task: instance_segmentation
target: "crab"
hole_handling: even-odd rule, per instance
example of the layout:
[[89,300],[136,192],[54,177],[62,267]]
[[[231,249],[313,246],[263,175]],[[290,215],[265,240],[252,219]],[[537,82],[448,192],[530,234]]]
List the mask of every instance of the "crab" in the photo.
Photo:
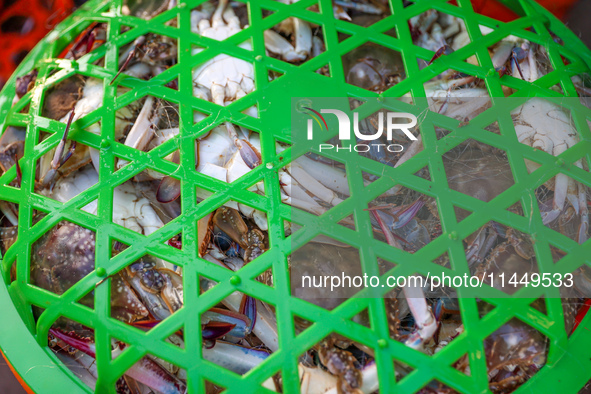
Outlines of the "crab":
[[[98,171],[99,165],[99,151],[69,140],[68,136],[71,124],[86,115],[97,109],[102,105],[104,93],[103,81],[95,78],[86,78],[76,75],[63,81],[51,90],[46,99],[44,109],[44,115],[66,124],[62,139],[56,148],[52,149],[42,156],[40,160],[38,185],[42,189],[51,189],[56,180],[73,172],[83,167],[91,161]],[[117,111],[115,127],[115,139],[122,139],[131,123],[130,119],[134,119],[138,110],[138,105],[133,103]],[[126,140],[135,142],[138,133],[129,131]],[[91,133],[100,134],[100,126],[93,125],[88,128]],[[119,160],[117,164],[122,167],[124,160]],[[122,93],[126,88],[118,88],[118,92]],[[150,105],[152,101],[145,100],[144,107],[147,101]],[[139,127],[134,125],[132,131]]]
[[[255,90],[253,65],[243,60],[222,54],[204,63],[193,71],[194,91],[196,96],[223,106],[228,101],[234,101]],[[227,7],[228,0],[221,0],[212,15],[210,7],[202,7],[202,11],[193,11],[191,19],[193,31],[202,36],[221,41],[241,31],[240,22],[231,7]],[[239,45],[249,50],[253,47],[249,43]],[[202,49],[194,49],[193,53],[197,55]]]
[[[95,269],[94,258],[95,234],[90,230],[69,222],[61,221],[33,244],[31,259],[31,280],[35,285],[59,295],[63,293]],[[118,291],[112,293],[111,304],[112,316],[126,322],[130,322],[147,317],[148,311],[132,290],[120,277],[116,276],[113,284]],[[94,299],[91,294],[84,297],[80,302],[89,307],[93,307]]]
[[[489,380],[489,389],[494,393],[506,393],[514,390],[533,375],[545,364],[548,347],[547,339],[537,330],[517,319],[513,318],[488,336],[484,341],[485,354]],[[468,356],[464,356],[453,365],[460,371],[469,371],[469,365]],[[488,307],[484,307],[481,313],[486,313]]]
[[125,269],[125,279],[139,296],[145,306],[156,319],[163,320],[182,307],[183,303],[182,278],[179,274],[172,270],[159,266],[157,261],[146,256],[135,262]]
[[319,45],[317,41],[313,40],[312,32],[310,24],[302,19],[291,17],[280,24],[279,29],[287,34],[295,37],[295,47],[285,38],[276,31],[271,29],[265,30],[264,35],[266,48],[271,52],[278,55],[288,62],[301,62],[307,59],[311,53],[320,51],[320,48],[313,48],[314,44]]
[[212,222],[214,226],[227,235],[242,248],[245,250],[244,255],[244,260],[246,264],[263,253],[268,248],[265,244],[265,236],[262,231],[257,228],[249,228],[237,210],[231,208],[223,207],[217,210],[213,216]]
[[[534,97],[529,99],[511,112],[514,122],[518,140],[525,144],[554,156],[558,156],[579,142],[579,134],[572,124],[568,114],[558,105],[542,98]],[[554,220],[563,209],[567,200],[581,217],[581,239],[588,228],[587,188],[582,184],[573,180],[563,173],[559,173],[552,179],[546,182],[545,186],[554,191],[553,208],[543,214],[543,220],[545,224]],[[544,74],[538,66],[538,55],[539,47],[527,41],[513,37],[506,39],[505,46],[519,47],[522,52],[521,63],[518,58],[512,58],[511,63],[512,75],[516,78],[521,78],[532,83]],[[540,165],[529,160],[525,161],[530,172],[536,170]],[[583,161],[580,159],[574,162],[575,167],[583,168]]]
[[[537,272],[537,266],[531,239],[526,235],[511,228],[508,228],[505,233],[506,241],[499,244],[491,250],[484,264],[482,264],[476,267],[475,275],[482,279],[487,283],[500,290],[505,291],[510,294],[514,294],[520,288],[503,283],[496,276],[503,274],[510,278],[515,275],[519,278],[526,274]],[[492,283],[490,283],[490,274],[494,278]]]
[[[123,385],[127,387],[128,379],[141,383],[159,393],[182,394],[186,393],[186,384],[175,376],[170,373],[157,362],[148,357],[142,357],[138,362],[133,365],[126,371],[125,378]],[[51,345],[58,351],[66,351],[66,354],[70,354],[75,355],[74,360],[81,364],[90,374],[87,377],[90,385],[96,384],[95,379],[99,378],[95,368],[90,368],[95,364],[96,352],[96,348],[94,343],[90,338],[81,336],[75,331],[64,331],[57,328],[53,328],[49,330],[49,337]],[[112,352],[114,358],[123,351],[127,346],[123,344],[116,344]],[[63,358],[65,358],[64,353],[61,353]]]
[[367,43],[346,54],[343,59],[347,83],[369,90],[378,92],[382,92],[401,81],[405,76],[401,55],[396,51],[376,45],[377,44]]

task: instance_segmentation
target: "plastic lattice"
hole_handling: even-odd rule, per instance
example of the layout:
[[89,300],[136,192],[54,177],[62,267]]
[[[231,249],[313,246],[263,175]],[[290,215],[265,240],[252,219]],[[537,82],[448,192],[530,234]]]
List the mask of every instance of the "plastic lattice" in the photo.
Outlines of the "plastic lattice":
[[[356,297],[329,311],[291,296],[287,255],[320,232],[358,247],[367,273],[373,273],[376,255],[388,255],[398,263],[389,274],[440,272],[446,269],[430,262],[447,251],[453,266],[447,273],[468,273],[462,240],[492,219],[536,236],[535,250],[541,272],[569,273],[590,260],[591,243],[579,244],[543,226],[533,192],[536,188],[559,172],[591,187],[590,173],[572,164],[581,157],[589,165],[591,112],[577,101],[564,101],[579,132],[581,141],[558,158],[517,142],[508,108],[494,97],[504,97],[503,85],[517,90],[516,97],[544,96],[559,102],[564,96],[578,97],[571,77],[590,71],[591,54],[567,28],[534,3],[526,0],[510,4],[523,17],[506,24],[475,13],[470,2],[418,1],[405,7],[403,1],[391,0],[391,14],[368,28],[333,19],[331,0],[304,0],[288,5],[268,0],[248,1],[249,27],[221,42],[191,33],[191,10],[204,1],[187,1],[149,20],[123,15],[121,2],[91,1],[58,27],[35,48],[3,90],[0,99],[3,131],[8,125],[27,127],[20,188],[8,186],[18,175],[14,166],[0,177],[0,199],[19,204],[18,240],[2,259],[2,305],[14,304],[28,330],[0,337],[3,350],[32,388],[41,392],[50,385],[68,390],[89,391],[66,367],[29,372],[27,366],[60,363],[47,346],[49,328],[61,315],[93,329],[97,352],[97,392],[113,392],[116,380],[147,352],[187,370],[189,392],[201,392],[206,380],[234,392],[263,391],[261,384],[280,371],[285,392],[299,391],[298,356],[334,331],[374,350],[381,392],[416,392],[434,379],[464,393],[487,392],[488,382],[483,340],[513,316],[521,319],[550,339],[547,364],[519,390],[576,391],[591,377],[590,338],[579,329],[569,338],[564,328],[562,307],[556,289],[528,288],[517,297],[505,297],[491,289],[478,293],[459,289],[464,333],[432,357],[389,338],[383,298]],[[294,158],[290,149],[276,155],[275,141],[290,142],[291,97],[377,97],[375,93],[345,83],[342,55],[369,41],[401,52],[406,78],[382,94],[397,98],[409,92],[419,105],[425,96],[424,82],[450,68],[484,80],[494,106],[464,128],[457,122],[446,122],[453,138],[436,139],[434,127],[443,117],[433,112],[423,117],[421,129],[425,150],[404,165],[394,169],[358,156],[346,162],[351,190],[354,196],[320,217],[298,213],[298,221],[307,231],[284,237],[283,220],[292,221],[295,209],[281,203],[277,170]],[[45,91],[75,74],[101,79],[104,87],[103,106],[73,123],[69,138],[101,152],[99,183],[64,204],[34,193],[36,160],[58,143],[66,125],[41,116]],[[279,350],[247,375],[239,376],[202,358],[200,315],[236,289],[275,306],[279,336]],[[110,317],[111,276],[147,253],[172,262],[183,268],[184,307],[146,334]],[[268,213],[270,250],[235,274],[197,257],[197,220],[231,199]],[[372,238],[366,203],[393,186],[392,180],[436,199],[442,222],[442,236],[412,255],[397,251]],[[62,220],[81,225],[96,234],[96,269],[60,296],[30,284],[31,245]],[[148,168],[181,180],[182,215],[147,237],[112,223],[113,188]],[[441,155],[469,138],[506,150],[516,183],[487,204],[449,190]],[[227,120],[260,133],[263,164],[229,185],[194,171],[194,140]],[[180,135],[146,153],[114,141],[115,112],[147,94],[179,105]],[[222,52],[253,64],[256,90],[223,108],[193,96],[192,69]],[[433,52],[412,44],[408,19],[432,8],[464,19],[471,43],[420,70],[416,59],[431,60]],[[299,66],[266,55],[263,33],[291,15],[322,26],[327,51]],[[110,85],[118,70],[118,49],[150,31],[178,41],[178,63],[147,81],[123,75]],[[510,34],[546,46],[553,71],[532,83],[495,72],[487,48]],[[57,56],[94,22],[108,23],[106,42],[74,62]],[[39,72],[34,88],[12,107],[16,78],[34,69]],[[186,346],[181,349],[165,343],[164,338],[183,328]],[[127,343],[131,347],[112,361],[110,353],[111,337]],[[495,308],[480,319],[474,297],[484,297]],[[296,336],[293,323],[294,315],[316,323]],[[415,369],[401,381],[395,381],[395,361]],[[470,365],[469,377],[454,368],[454,363],[467,353]],[[370,187],[362,188],[360,171],[382,175]],[[549,240],[568,254],[555,264],[549,253]],[[271,267],[273,274],[273,288],[258,282],[254,278]],[[455,223],[454,204],[475,213],[460,223]],[[367,308],[371,323],[368,328],[354,322],[351,318]],[[356,232],[335,224],[354,212]],[[199,277],[219,282],[214,288],[200,295]],[[541,296],[547,296],[547,315],[529,305]],[[196,205],[196,187],[212,191],[212,196]],[[181,233],[184,244],[179,251],[164,242]],[[112,241],[131,246],[111,259]],[[255,194],[246,189],[262,179],[266,195]],[[99,202],[96,216],[80,210],[95,199]],[[507,207],[520,200],[525,216],[508,212]],[[526,171],[523,157],[542,165],[531,174]],[[432,180],[414,177],[415,171],[428,166]],[[502,134],[487,133],[482,127],[497,121]],[[180,166],[163,158],[179,148]],[[82,305],[79,300],[92,292],[94,309]],[[130,164],[116,171],[114,159],[126,159]],[[258,107],[258,118],[243,114],[251,106]],[[35,322],[31,305],[44,309]],[[56,133],[39,143],[40,131]],[[194,110],[208,115],[195,124]],[[47,214],[33,225],[36,210]],[[16,266],[16,281],[10,282],[12,263]],[[98,122],[101,134],[86,131]],[[328,65],[330,77],[315,72]],[[479,66],[464,61],[475,54]],[[480,25],[495,29],[483,36]],[[249,39],[253,50],[238,46]],[[118,96],[118,85],[130,90]],[[104,67],[92,64],[104,57]],[[269,72],[283,75],[271,81]],[[177,79],[178,91],[168,84]],[[206,48],[194,55],[192,47]],[[383,34],[395,28],[395,36]],[[26,345],[32,334],[36,342]],[[349,37],[339,41],[339,32]],[[550,89],[558,84],[563,92]],[[589,326],[589,316],[581,324]]]

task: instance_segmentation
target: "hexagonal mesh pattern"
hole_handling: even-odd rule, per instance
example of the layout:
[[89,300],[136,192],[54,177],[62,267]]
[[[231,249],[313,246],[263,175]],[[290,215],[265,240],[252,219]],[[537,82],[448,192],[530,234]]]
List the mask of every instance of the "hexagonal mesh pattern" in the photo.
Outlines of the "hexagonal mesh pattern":
[[[0,177],[0,199],[19,204],[18,239],[2,259],[3,279],[24,321],[42,347],[47,345],[48,330],[60,315],[94,329],[97,352],[98,392],[113,392],[116,380],[147,352],[187,370],[189,392],[200,392],[205,380],[236,392],[264,390],[260,384],[280,371],[285,392],[299,391],[298,356],[334,331],[374,350],[381,392],[416,392],[434,379],[460,392],[484,392],[489,388],[483,340],[512,317],[518,317],[550,339],[547,365],[522,388],[558,386],[560,375],[574,364],[589,365],[589,356],[575,350],[588,346],[588,339],[575,334],[569,339],[564,328],[562,306],[556,289],[529,288],[518,297],[503,297],[490,288],[477,293],[459,289],[464,333],[435,355],[429,356],[389,338],[383,298],[352,298],[330,312],[291,296],[287,255],[320,232],[359,247],[366,273],[374,273],[376,255],[388,255],[399,264],[390,274],[441,272],[446,269],[430,262],[446,252],[453,263],[447,273],[463,274],[469,272],[462,240],[491,219],[536,236],[535,249],[540,272],[570,273],[589,260],[591,243],[578,244],[543,225],[533,191],[559,172],[591,187],[590,173],[572,164],[581,158],[589,164],[591,112],[577,101],[563,100],[580,135],[580,142],[557,158],[517,142],[507,102],[493,99],[504,96],[503,85],[518,90],[517,97],[541,96],[560,101],[564,96],[578,97],[571,77],[588,72],[589,54],[565,27],[531,2],[523,0],[516,6],[525,16],[506,25],[475,13],[470,2],[418,1],[406,8],[400,0],[390,0],[391,15],[368,28],[333,19],[331,0],[304,0],[288,5],[268,0],[248,1],[249,27],[220,42],[191,33],[191,10],[204,1],[188,1],[149,20],[121,15],[121,1],[92,1],[56,29],[33,52],[16,73],[20,77],[35,68],[39,73],[33,89],[9,109],[15,89],[14,77],[0,96],[3,126],[27,127],[25,154],[19,165],[23,176],[20,189],[8,185],[18,176],[14,166]],[[421,130],[425,151],[396,169],[359,156],[346,156],[348,174],[381,174],[381,178],[364,190],[363,197],[354,196],[320,217],[298,213],[298,223],[308,227],[308,233],[284,237],[283,220],[292,221],[293,208],[281,203],[278,169],[295,158],[290,149],[276,155],[275,141],[289,142],[291,96],[373,97],[378,95],[345,83],[342,55],[369,41],[400,52],[407,77],[382,94],[391,98],[410,93],[418,105],[425,96],[424,83],[450,68],[484,80],[494,105],[465,128],[457,122],[446,123],[450,136],[437,140],[434,127],[443,117],[431,112],[424,117]],[[99,183],[63,204],[33,192],[37,160],[60,141],[65,125],[41,116],[45,91],[76,73],[100,80],[104,88],[103,106],[73,123],[69,138],[101,152]],[[198,316],[237,289],[275,307],[279,336],[279,350],[249,373],[241,377],[202,359],[201,327]],[[184,307],[146,334],[110,317],[109,299],[114,280],[107,278],[147,254],[173,262],[183,268]],[[233,273],[199,258],[197,248],[197,221],[231,199],[268,213],[270,250],[234,274],[241,279],[229,281]],[[444,234],[414,254],[398,252],[373,238],[366,204],[393,186],[391,179],[436,200]],[[33,243],[63,220],[93,231],[96,237],[96,270],[59,296],[31,285],[30,262]],[[149,168],[181,180],[181,215],[147,237],[113,223],[113,188]],[[488,204],[462,195],[449,189],[441,155],[470,138],[506,151],[516,183]],[[261,133],[262,164],[229,185],[195,171],[194,140],[227,121]],[[179,104],[180,135],[145,153],[116,142],[114,132],[116,111],[147,95]],[[192,69],[222,53],[253,64],[255,91],[225,107],[194,97]],[[464,19],[471,43],[419,70],[417,59],[431,60],[433,52],[412,44],[408,19],[432,8]],[[291,15],[322,26],[327,51],[298,66],[266,55],[263,33]],[[109,84],[117,73],[119,48],[150,32],[178,40],[178,63],[148,81],[125,76]],[[510,33],[546,47],[553,70],[533,84],[495,72],[487,49]],[[106,43],[76,61],[57,58],[66,46],[94,22],[108,23]],[[111,337],[127,343],[131,348],[112,361],[109,353]],[[181,350],[165,343],[164,338],[183,328],[186,346]],[[396,382],[394,361],[412,367],[415,371]],[[315,323],[296,336],[293,322],[294,315]],[[258,282],[254,278],[271,267],[275,286],[271,287]],[[480,319],[475,295],[496,307]],[[458,224],[455,219],[454,204],[475,213]],[[351,321],[352,317],[368,309],[371,324],[366,327]],[[568,254],[558,262],[553,263],[548,240]],[[453,364],[468,354],[470,376],[460,373]],[[335,224],[354,212],[356,232]],[[205,277],[220,283],[201,295],[199,277]],[[547,315],[537,310],[530,303],[543,296],[547,297]],[[196,187],[207,188],[213,195],[196,205]],[[112,241],[131,245],[125,252],[111,257]],[[182,233],[183,249],[175,249],[165,242]],[[255,194],[246,189],[263,180],[266,195]],[[525,168],[524,157],[542,165],[530,175]],[[361,177],[350,176],[350,190],[362,190]],[[523,217],[506,210],[519,200],[524,210]],[[84,307],[80,300],[92,291],[95,308]],[[429,167],[430,181],[412,175],[423,167]],[[96,200],[98,208],[95,216],[80,209]],[[591,377],[589,368],[586,375],[572,380],[573,390]],[[179,149],[180,166],[163,158]],[[490,133],[482,128],[496,121],[502,133]],[[44,309],[35,324],[30,306]],[[131,164],[116,170],[115,158],[125,159]],[[258,107],[258,118],[243,113],[252,106]],[[16,263],[16,281],[9,282],[12,263]],[[40,131],[56,133],[39,143]],[[194,110],[207,115],[195,124]],[[479,67],[464,61],[475,54]],[[484,36],[479,25],[496,29]],[[327,65],[331,76],[315,73]],[[36,210],[47,214],[41,219],[33,221]],[[252,50],[238,45],[251,39]],[[100,133],[86,131],[99,123]],[[92,64],[104,56],[104,67]],[[178,28],[165,23],[176,18]],[[271,81],[268,73],[283,74]],[[118,95],[118,86],[130,89]],[[564,94],[550,88],[558,84]],[[339,42],[339,32],[349,36]],[[178,90],[168,84],[176,79]],[[344,156],[326,155],[336,161]],[[395,28],[395,36],[384,34]],[[193,47],[205,48],[195,54]]]

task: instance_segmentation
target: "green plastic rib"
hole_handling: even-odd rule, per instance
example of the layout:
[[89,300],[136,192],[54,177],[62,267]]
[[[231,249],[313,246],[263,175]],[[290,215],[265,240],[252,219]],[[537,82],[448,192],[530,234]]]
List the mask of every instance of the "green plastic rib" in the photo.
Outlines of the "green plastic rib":
[[[491,289],[478,293],[459,289],[461,311],[465,332],[433,357],[414,350],[389,337],[382,297],[352,298],[330,312],[291,296],[286,256],[320,232],[358,247],[366,272],[376,272],[376,256],[385,257],[398,263],[388,274],[436,273],[463,274],[469,270],[461,241],[491,219],[537,236],[535,247],[540,272],[568,273],[591,261],[591,242],[581,245],[543,226],[533,191],[560,171],[591,187],[590,174],[572,164],[580,158],[591,164],[590,110],[571,99],[561,103],[570,110],[581,141],[558,158],[518,143],[506,101],[493,99],[504,96],[502,85],[518,90],[517,97],[578,97],[571,77],[589,72],[591,53],[561,22],[530,0],[509,2],[523,17],[506,24],[475,13],[469,0],[457,0],[457,6],[442,1],[422,0],[404,8],[402,0],[391,0],[391,15],[368,28],[333,19],[331,0],[304,0],[288,5],[269,0],[248,1],[249,27],[222,42],[198,36],[190,30],[190,13],[204,0],[188,0],[148,21],[121,14],[121,1],[91,0],[47,36],[27,57],[0,94],[0,131],[9,126],[27,127],[25,155],[19,164],[23,175],[20,189],[8,185],[17,177],[15,166],[0,177],[0,199],[19,204],[18,242],[3,256],[1,267],[0,303],[4,318],[0,333],[0,347],[31,389],[37,393],[90,391],[47,348],[48,329],[61,315],[95,329],[98,378],[96,392],[113,394],[115,381],[147,352],[187,370],[189,392],[203,392],[205,380],[237,393],[266,391],[260,385],[278,372],[282,375],[284,392],[299,392],[298,356],[334,331],[375,350],[381,392],[414,393],[434,379],[465,394],[489,391],[483,339],[515,316],[549,337],[548,363],[517,392],[577,392],[591,377],[591,319],[588,315],[570,338],[564,328],[562,308],[556,290],[528,287],[512,298]],[[410,92],[419,105],[425,96],[423,84],[450,68],[484,79],[494,105],[465,127],[432,113],[425,115],[421,128],[425,150],[396,170],[360,156],[347,156],[347,171],[353,196],[320,217],[297,212],[298,221],[306,230],[285,238],[282,221],[292,221],[294,209],[281,203],[278,169],[295,159],[292,149],[276,154],[275,141],[290,142],[291,97],[378,97],[374,93],[346,84],[341,56],[369,41],[401,52],[407,78],[382,94],[387,97],[399,97]],[[66,125],[40,116],[45,90],[76,73],[104,81],[104,105],[73,123],[69,138],[101,151],[99,183],[63,205],[33,192],[37,159],[58,144]],[[279,350],[243,377],[202,359],[200,315],[236,289],[275,306],[279,335]],[[111,280],[96,273],[114,274],[147,253],[183,267],[184,307],[146,334],[110,317]],[[196,221],[231,199],[268,213],[270,250],[235,274],[198,258]],[[373,238],[365,204],[392,187],[396,182],[437,199],[444,234],[413,255],[395,250]],[[78,224],[96,233],[96,270],[60,296],[30,284],[31,244],[62,220]],[[148,168],[182,180],[181,215],[148,237],[112,224],[113,188]],[[441,155],[469,138],[506,150],[516,183],[488,204],[449,190]],[[194,140],[226,120],[261,133],[263,164],[230,185],[195,172]],[[179,105],[180,135],[149,152],[139,152],[114,140],[115,112],[148,94]],[[192,69],[222,53],[253,63],[257,90],[223,109],[193,96]],[[413,45],[407,20],[431,8],[464,19],[472,43],[420,70],[416,59],[431,60],[433,52]],[[327,51],[299,66],[266,55],[262,33],[292,15],[321,26]],[[147,82],[123,75],[110,85],[118,70],[119,48],[150,32],[178,40],[178,63]],[[495,72],[487,48],[510,34],[546,46],[553,71],[532,84]],[[76,61],[57,58],[72,41],[95,21],[109,24],[107,42]],[[12,107],[16,80],[35,68],[38,72],[35,88]],[[171,346],[163,340],[181,328],[186,339],[184,350]],[[130,348],[112,361],[110,354],[111,338],[130,344]],[[481,320],[474,297],[479,296],[496,307]],[[292,322],[295,315],[316,323],[296,336]],[[396,382],[394,359],[415,369],[407,376]],[[466,353],[470,361],[470,377],[459,372],[452,365]],[[271,288],[253,279],[271,267],[275,286]],[[372,325],[368,328],[353,322],[351,318],[367,308]],[[454,205],[476,212],[460,223],[455,222]],[[365,189],[360,180],[361,171],[383,176]],[[447,270],[431,262],[447,251],[453,267]],[[555,264],[550,254],[549,241],[568,254]],[[200,295],[200,276],[219,282],[214,288]],[[547,315],[529,305],[539,297],[547,296]],[[131,246],[111,259],[111,243],[116,240]],[[336,224],[354,212],[356,232]],[[211,197],[196,205],[197,186],[214,192]],[[83,296],[94,291],[94,310],[77,303]],[[180,233],[184,244],[181,251],[164,242]],[[434,125],[450,128],[450,136],[437,141]],[[522,158],[528,158],[543,165],[530,175]],[[264,180],[266,196],[255,194],[246,189]],[[178,166],[163,158],[178,149],[182,155]],[[79,209],[98,199],[97,216]],[[430,182],[412,174],[427,165],[431,178]],[[520,200],[525,218],[506,211]],[[497,120],[501,136],[482,129]],[[130,164],[115,172],[114,158],[129,160]],[[252,106],[258,107],[258,119],[242,113]],[[34,210],[48,214],[32,226]],[[35,323],[31,306],[45,310]],[[210,116],[195,124],[194,110]],[[40,131],[56,133],[39,144]],[[328,64],[331,77],[314,72]],[[89,126],[100,124],[100,136],[88,131]],[[484,37],[479,25],[496,29]],[[10,270],[16,263],[16,280],[10,283]],[[252,51],[237,46],[251,39]],[[464,61],[475,54],[479,67]],[[124,86],[130,91],[117,96],[117,86]],[[178,91],[165,86],[177,78]],[[284,75],[270,81],[269,71]],[[165,24],[177,17],[178,28]],[[104,67],[92,64],[104,56]],[[350,35],[339,43],[338,32]],[[193,56],[192,47],[206,48]],[[565,96],[550,88],[558,84]],[[383,33],[396,30],[396,38]],[[318,3],[318,12],[309,9]],[[263,19],[263,10],[272,12]],[[562,46],[553,37],[562,37]],[[345,156],[327,156],[337,160]]]

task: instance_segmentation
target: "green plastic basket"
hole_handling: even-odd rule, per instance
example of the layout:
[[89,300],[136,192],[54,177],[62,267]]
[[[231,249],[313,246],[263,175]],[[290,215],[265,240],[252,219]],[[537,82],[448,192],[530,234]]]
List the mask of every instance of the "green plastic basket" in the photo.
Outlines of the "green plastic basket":
[[[436,198],[444,235],[412,255],[401,252],[391,256],[398,264],[389,274],[441,272],[445,269],[430,262],[447,251],[455,274],[469,272],[461,240],[492,219],[537,236],[535,247],[541,272],[569,273],[591,260],[591,242],[580,245],[561,236],[552,241],[569,254],[554,265],[550,257],[548,240],[556,235],[541,223],[536,204],[531,204],[534,189],[560,171],[591,187],[591,175],[571,163],[581,158],[591,164],[590,110],[580,105],[570,109],[582,141],[557,158],[519,143],[511,132],[495,135],[474,127],[451,127],[454,139],[436,140],[429,113],[421,126],[425,150],[401,167],[391,168],[357,156],[346,159],[351,190],[361,190],[361,171],[387,175],[322,216],[298,214],[299,223],[307,230],[285,238],[282,221],[292,221],[293,209],[281,203],[277,170],[295,158],[290,149],[277,156],[274,141],[290,142],[291,97],[377,97],[374,93],[346,84],[341,56],[369,40],[401,52],[408,77],[382,94],[386,97],[399,97],[409,92],[418,101],[425,96],[423,84],[449,68],[483,78],[491,97],[503,97],[502,84],[519,90],[516,96],[562,97],[552,87],[559,83],[566,97],[578,97],[570,77],[589,72],[591,53],[577,37],[548,12],[531,0],[507,1],[507,5],[523,17],[506,24],[475,13],[469,0],[453,2],[422,0],[404,8],[402,0],[391,0],[391,15],[368,28],[333,19],[331,0],[304,0],[288,5],[269,0],[247,1],[250,27],[220,43],[190,32],[190,12],[203,1],[188,0],[148,21],[121,14],[121,1],[91,0],[41,41],[17,70],[0,94],[0,131],[9,125],[27,127],[25,157],[19,161],[23,179],[19,190],[8,185],[16,176],[15,166],[0,177],[0,199],[19,204],[19,239],[2,260],[0,349],[30,390],[37,393],[73,393],[90,391],[48,348],[48,329],[61,315],[95,329],[98,378],[96,393],[114,392],[115,381],[147,352],[187,370],[189,392],[203,392],[205,380],[237,393],[266,391],[261,384],[280,371],[285,392],[299,392],[298,356],[334,331],[375,350],[381,393],[417,391],[434,379],[462,393],[487,393],[488,385],[483,339],[514,316],[548,336],[550,345],[546,366],[519,388],[519,392],[577,392],[591,377],[591,315],[587,315],[570,338],[564,328],[562,307],[554,289],[529,289],[527,296],[496,298],[498,292],[473,293],[459,289],[461,311],[465,332],[432,357],[389,338],[383,298],[377,297],[354,297],[330,312],[290,295],[290,281],[286,258],[292,250],[321,233],[359,247],[365,272],[376,273],[375,256],[392,253],[392,248],[373,239],[366,203],[398,183]],[[74,123],[68,138],[101,150],[100,184],[63,204],[33,193],[36,159],[58,143],[66,125],[40,116],[44,89],[76,73],[104,80],[105,97],[102,107]],[[236,289],[275,306],[280,347],[261,365],[241,377],[202,358],[200,315]],[[147,253],[183,267],[184,307],[146,334],[110,317],[110,276]],[[197,247],[197,220],[231,199],[256,208],[268,214],[270,250],[235,274],[198,258]],[[508,151],[516,184],[489,203],[465,199],[458,204],[477,213],[457,224],[440,155],[470,137]],[[62,219],[96,231],[96,270],[60,296],[30,285],[31,244]],[[113,188],[149,167],[182,180],[182,215],[148,237],[111,223]],[[264,163],[230,185],[194,172],[194,139],[227,120],[260,132]],[[115,111],[147,94],[180,104],[180,135],[149,152],[140,152],[114,141]],[[256,91],[224,108],[194,97],[191,69],[223,52],[254,64]],[[420,70],[416,58],[430,61],[433,52],[413,46],[407,20],[431,8],[464,19],[472,43]],[[108,84],[118,71],[118,48],[149,32],[178,39],[178,64],[148,81],[127,77]],[[266,56],[263,32],[291,15],[322,26],[327,51],[299,66]],[[511,34],[545,46],[555,71],[531,84],[495,72],[486,48]],[[79,34],[96,21],[109,23],[107,43],[75,61],[56,58]],[[17,78],[37,68],[36,87],[11,108]],[[497,119],[502,130],[513,130],[508,111],[500,104],[487,111],[489,119]],[[110,353],[111,337],[127,343],[131,348],[112,361]],[[165,343],[164,338],[183,328],[186,348],[180,349]],[[415,368],[409,375],[396,382],[394,360]],[[456,370],[452,364],[467,353],[470,363],[470,377]],[[316,323],[296,336],[293,323],[294,315]],[[474,295],[496,307],[480,319]],[[205,185],[214,195],[197,205],[195,187]],[[206,277],[220,283],[208,292],[200,294],[199,277]],[[254,278],[272,267],[274,287],[257,282]],[[351,318],[367,308],[371,323],[369,328],[356,323]],[[547,296],[547,315],[529,305],[541,296]],[[112,240],[132,246],[111,259]],[[354,212],[356,232],[336,224]],[[90,215],[79,208],[98,198],[98,215]],[[93,310],[77,302],[92,290],[96,305]],[[523,164],[524,156],[543,165],[530,175]],[[180,232],[183,238],[182,251],[164,243]],[[180,167],[162,158],[179,148],[181,153]],[[526,217],[511,214],[505,209],[520,200]],[[265,185],[265,196],[245,190],[262,179]],[[131,164],[115,172],[114,158],[126,158]],[[428,165],[431,182],[412,174]],[[31,226],[34,209],[48,213],[42,220]],[[96,135],[84,129],[100,120],[102,134]],[[260,116],[255,119],[242,113],[255,104]],[[214,115],[194,124],[193,111]],[[56,132],[38,145],[39,130]],[[32,305],[45,309],[37,322],[33,318]],[[494,32],[483,37],[478,25],[496,28]],[[463,60],[475,54],[481,66],[472,66]],[[331,77],[314,72],[328,64]],[[237,45],[251,38],[252,52]],[[16,280],[10,283],[10,269],[16,261]],[[132,90],[117,97],[117,84]],[[165,86],[178,77],[178,91]],[[178,29],[164,24],[178,17]],[[270,70],[284,75],[270,82]],[[207,48],[194,56],[191,52],[193,46]],[[104,56],[104,68],[91,64]],[[338,31],[351,36],[339,43]],[[396,38],[383,34],[394,27]],[[308,9],[318,3],[319,13]],[[273,11],[263,19],[263,10]],[[565,45],[554,42],[557,35]]]

